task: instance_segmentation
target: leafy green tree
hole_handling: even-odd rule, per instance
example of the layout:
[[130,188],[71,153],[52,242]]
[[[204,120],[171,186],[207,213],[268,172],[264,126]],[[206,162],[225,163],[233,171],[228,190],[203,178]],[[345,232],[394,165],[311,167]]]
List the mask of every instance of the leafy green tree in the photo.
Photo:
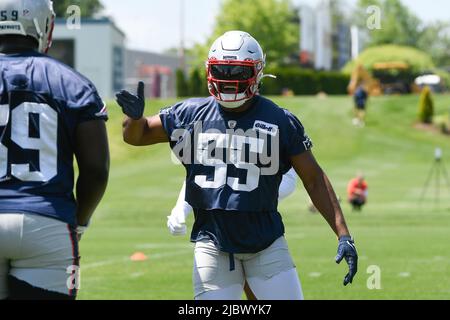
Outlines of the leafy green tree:
[[262,1],[246,0],[223,0],[220,14],[217,18],[217,22],[213,33],[206,44],[197,45],[192,51],[199,58],[197,64],[198,66],[206,60],[207,56],[208,50],[214,40],[226,32],[232,30],[241,30],[250,33],[261,45],[267,56],[267,61],[272,64],[283,64],[286,57],[298,52],[299,42],[299,25],[297,12],[293,8],[290,0],[266,0]]
[[420,38],[417,42],[417,46],[421,49],[427,52],[431,55],[436,65],[440,67],[446,66],[450,66],[450,23],[446,22],[437,21],[426,26],[424,29]]
[[103,9],[103,6],[99,0],[54,0],[53,3],[55,12],[58,17],[67,17],[67,8],[72,5],[76,5],[80,7],[82,17],[92,17]]
[[[358,0],[357,11],[354,16],[359,17],[357,21],[362,30],[367,30],[369,39],[369,45],[374,46],[384,44],[393,44],[409,46],[416,46],[416,43],[421,34],[420,28],[422,21],[414,14],[399,0]],[[368,30],[367,27],[367,21],[368,17],[367,10],[368,6],[378,6],[381,10],[381,29]]]
[[189,95],[198,97],[201,96],[209,95],[207,88],[207,84],[206,75],[204,69],[205,68],[198,69],[200,68],[193,68],[190,74],[189,81]]
[[176,84],[177,96],[180,97],[185,97],[189,96],[189,91],[188,84],[186,80],[185,74],[184,74],[183,70],[179,69],[176,72]]
[[[450,66],[450,23],[446,22],[438,21],[429,24],[425,24],[414,14],[399,0],[359,0],[356,11],[353,16],[363,32],[365,31],[369,46],[377,46],[385,44],[392,44],[409,46],[414,47],[429,53],[437,66]],[[369,30],[367,27],[367,21],[368,17],[367,10],[368,6],[378,6],[381,10],[381,29]]]

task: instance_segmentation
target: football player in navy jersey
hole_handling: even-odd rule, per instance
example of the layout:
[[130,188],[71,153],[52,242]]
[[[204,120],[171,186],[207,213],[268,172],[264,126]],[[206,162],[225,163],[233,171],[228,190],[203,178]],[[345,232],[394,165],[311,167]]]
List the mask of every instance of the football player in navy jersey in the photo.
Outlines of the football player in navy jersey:
[[[188,216],[192,213],[193,209],[185,200],[186,188],[186,183],[184,183],[181,189],[175,206],[172,210],[170,216],[167,217],[167,226],[170,233],[174,236],[184,236],[187,232],[186,220]],[[294,169],[292,169],[284,175],[280,184],[279,189],[279,201],[281,201],[288,197],[295,191],[297,184],[298,176]]]
[[[79,262],[78,243],[105,191],[109,172],[109,153],[105,122],[107,118],[106,108],[93,84],[83,76],[45,54],[50,47],[54,21],[53,3],[48,0],[0,0],[0,9],[2,16],[0,23],[0,299],[53,299],[70,300],[75,299],[79,283]],[[74,155],[78,163],[79,173],[74,197]]]
[[[193,209],[185,200],[186,188],[186,184],[184,182],[175,206],[172,210],[170,216],[167,217],[167,226],[170,233],[174,236],[183,236],[187,234],[186,218],[192,213]],[[292,169],[284,175],[279,187],[279,202],[291,195],[295,191],[297,183],[298,177],[294,169]],[[244,291],[248,300],[257,300],[254,294],[251,290],[247,282],[245,282]]]
[[338,264],[345,258],[350,270],[344,279],[344,285],[351,283],[357,271],[357,252],[334,191],[328,179],[311,152],[312,144],[301,123],[293,114],[258,94],[260,84],[264,76],[265,56],[258,42],[246,32],[231,30],[216,40],[210,50],[207,65],[208,85],[211,97],[189,99],[161,111],[159,115],[144,118],[144,84],[139,82],[137,96],[123,90],[117,94],[117,100],[126,116],[123,135],[126,143],[136,146],[144,146],[167,142],[186,168],[186,185],[185,200],[194,210],[195,220],[191,234],[191,240],[195,245],[193,279],[196,300],[240,300],[246,280],[257,299],[275,299],[298,300],[303,299],[301,284],[284,236],[285,231],[281,216],[277,209],[280,183],[283,175],[293,167],[301,179],[314,204],[322,214],[338,238],[338,253],[335,259]]

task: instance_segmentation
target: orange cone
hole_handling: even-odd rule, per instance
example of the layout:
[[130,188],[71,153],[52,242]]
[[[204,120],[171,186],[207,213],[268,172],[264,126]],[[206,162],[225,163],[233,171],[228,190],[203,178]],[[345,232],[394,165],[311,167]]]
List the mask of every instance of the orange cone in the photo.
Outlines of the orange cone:
[[135,253],[130,257],[131,261],[138,262],[144,261],[148,260],[148,258],[144,253],[140,252],[137,252]]

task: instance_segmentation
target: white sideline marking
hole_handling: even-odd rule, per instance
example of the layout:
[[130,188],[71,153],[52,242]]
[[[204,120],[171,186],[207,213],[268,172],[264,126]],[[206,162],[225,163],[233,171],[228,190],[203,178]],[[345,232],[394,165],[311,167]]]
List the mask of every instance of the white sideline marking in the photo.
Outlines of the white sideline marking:
[[401,274],[400,272],[398,276],[403,278],[407,278],[411,276],[412,275],[408,272],[402,272]]
[[145,243],[141,244],[137,244],[135,247],[135,248],[140,249],[147,249],[166,248],[193,248],[193,245],[190,243],[181,244],[159,243]]
[[319,278],[322,274],[318,272],[311,272],[313,273],[309,273],[309,277],[314,278]]
[[[81,268],[81,270],[83,270],[101,267],[108,265],[119,263],[129,262],[132,263],[132,262],[129,257],[122,257],[120,258],[110,259],[93,263],[83,265],[82,263]],[[151,254],[151,253],[145,254],[149,257],[149,261],[156,260],[168,257],[176,256],[186,254],[193,254],[193,252],[185,250],[180,250],[176,251],[164,253]]]
[[146,273],[142,272],[136,272],[138,273],[133,273],[129,276],[132,278],[138,278],[144,275]]
[[127,257],[122,257],[124,258],[117,259],[113,259],[105,260],[93,263],[87,264],[81,264],[80,268],[83,270],[87,269],[96,268],[112,264],[117,263],[125,262],[129,260],[129,258]]

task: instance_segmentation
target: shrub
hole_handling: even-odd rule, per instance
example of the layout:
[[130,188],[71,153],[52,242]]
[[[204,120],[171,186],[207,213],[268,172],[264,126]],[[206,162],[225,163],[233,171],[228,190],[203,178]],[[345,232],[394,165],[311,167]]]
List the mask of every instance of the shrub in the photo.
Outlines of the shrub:
[[428,124],[432,123],[434,112],[434,105],[430,89],[427,85],[422,91],[420,98],[419,109],[419,118],[422,123],[424,123]]
[[[292,92],[296,95],[314,95],[320,92],[324,92],[330,95],[334,95],[347,94],[347,88],[350,78],[348,75],[338,72],[326,72],[302,69],[295,67],[280,67],[265,70],[265,74],[273,74],[277,76],[277,79],[273,79],[267,78],[263,80],[261,91],[262,95],[280,95],[286,92]],[[191,71],[187,85],[188,89],[187,93],[191,96],[203,96],[208,95],[207,82],[203,70],[196,68]],[[181,81],[185,78],[180,77]],[[177,88],[181,86],[177,84]]]
[[274,68],[266,70],[265,74],[273,74],[277,76],[277,79],[267,79],[263,82],[261,93],[267,95],[279,95],[288,90],[292,90],[295,95],[314,95],[320,92],[324,92],[331,95],[342,94],[347,94],[347,87],[350,80],[350,76],[337,72],[319,72],[311,70],[307,70],[294,67],[282,67],[280,68]]
[[280,95],[284,91],[289,89],[293,91],[295,95],[307,95],[316,94],[318,91],[317,77],[314,71],[298,69],[295,68],[282,67],[280,68],[274,68],[266,70],[265,74],[274,74],[278,79],[267,79],[263,82],[261,93],[267,95]]
[[330,95],[337,95],[346,94],[348,85],[350,81],[350,77],[344,74],[336,72],[319,72],[318,74],[319,90],[326,93]]
[[205,73],[203,68],[201,69],[197,68],[193,68],[190,74],[188,88],[189,86],[189,95],[193,97],[201,97],[206,96],[209,94],[207,88],[207,82]]
[[176,72],[176,86],[177,96],[180,97],[187,97],[189,94],[188,84],[186,80],[185,74],[184,74],[183,70],[179,69]]

